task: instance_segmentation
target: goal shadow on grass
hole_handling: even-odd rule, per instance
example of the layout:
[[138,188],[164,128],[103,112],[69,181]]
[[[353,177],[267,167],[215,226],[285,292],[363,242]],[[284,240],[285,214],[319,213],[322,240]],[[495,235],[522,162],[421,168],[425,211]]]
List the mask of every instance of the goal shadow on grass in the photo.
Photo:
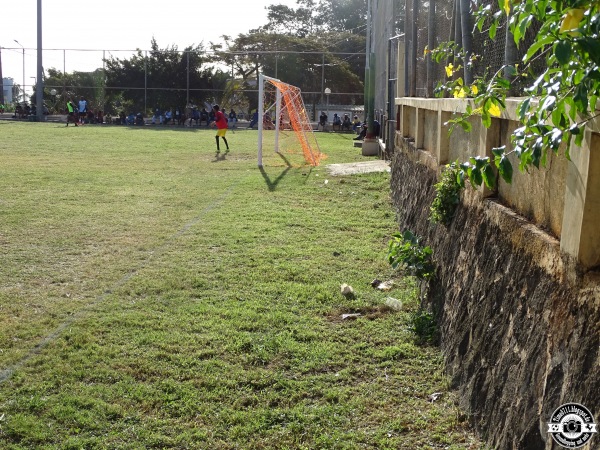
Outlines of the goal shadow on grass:
[[281,153],[277,153],[284,162],[286,166],[282,173],[273,180],[272,180],[266,172],[263,166],[259,166],[259,169],[265,181],[269,191],[274,191],[281,180],[282,180],[292,167],[292,165],[288,159]]

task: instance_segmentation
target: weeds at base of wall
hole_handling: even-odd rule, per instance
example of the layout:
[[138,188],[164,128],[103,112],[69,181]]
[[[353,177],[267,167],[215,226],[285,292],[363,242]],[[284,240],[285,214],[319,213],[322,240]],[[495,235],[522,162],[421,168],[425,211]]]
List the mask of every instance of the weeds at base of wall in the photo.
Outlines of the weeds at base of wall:
[[439,342],[439,331],[434,314],[422,307],[411,315],[410,320],[410,330],[415,334],[417,342],[420,344],[424,344],[437,345]]
[[[420,285],[420,299],[422,304],[427,294],[429,282],[433,279],[435,272],[435,265],[432,259],[432,248],[421,245],[421,238],[410,231],[406,230],[401,233],[394,234],[389,244],[388,255],[388,261],[394,269],[400,268],[409,274],[416,277]],[[409,328],[415,334],[416,340],[419,344],[429,344],[436,345],[439,341],[439,334],[435,315],[422,306],[411,315]]]
[[410,275],[414,276],[420,281],[433,279],[435,268],[432,258],[432,249],[428,246],[421,245],[421,238],[407,229],[401,233],[396,233],[392,235],[392,239],[389,244],[388,253],[388,261],[394,269],[402,269]]
[[464,186],[464,180],[461,181],[461,171],[454,162],[446,166],[441,175],[440,181],[434,185],[436,191],[436,195],[431,205],[429,219],[433,223],[439,223],[445,226],[449,225],[456,212],[456,209],[460,202],[460,193]]

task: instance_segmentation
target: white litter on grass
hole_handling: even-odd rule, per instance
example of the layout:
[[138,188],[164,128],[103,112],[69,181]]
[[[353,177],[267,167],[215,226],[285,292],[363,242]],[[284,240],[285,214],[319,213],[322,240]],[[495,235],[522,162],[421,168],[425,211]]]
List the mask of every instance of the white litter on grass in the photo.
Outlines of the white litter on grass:
[[436,401],[441,397],[443,393],[441,392],[435,392],[437,393],[433,393],[428,397],[430,401],[431,403],[432,401],[432,403]]
[[383,291],[387,291],[389,290],[393,287],[394,283],[392,280],[385,281],[381,281],[376,279],[370,284],[375,288]]
[[401,310],[403,307],[403,302],[399,300],[392,297],[387,297],[385,303],[385,305],[392,309],[397,310]]
[[353,287],[345,283],[340,286],[342,295],[347,296],[353,295],[354,293]]
[[349,314],[343,314],[342,316],[342,320],[355,319],[361,316],[361,314],[359,313],[353,313]]

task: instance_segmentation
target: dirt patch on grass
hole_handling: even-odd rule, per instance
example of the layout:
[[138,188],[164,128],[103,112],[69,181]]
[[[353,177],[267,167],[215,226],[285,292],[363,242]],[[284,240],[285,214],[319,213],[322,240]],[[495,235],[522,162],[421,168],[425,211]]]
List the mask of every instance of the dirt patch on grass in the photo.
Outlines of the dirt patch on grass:
[[375,320],[396,312],[398,312],[386,305],[378,305],[374,306],[367,306],[359,308],[342,308],[336,309],[325,315],[328,321],[334,323],[347,322],[359,319]]

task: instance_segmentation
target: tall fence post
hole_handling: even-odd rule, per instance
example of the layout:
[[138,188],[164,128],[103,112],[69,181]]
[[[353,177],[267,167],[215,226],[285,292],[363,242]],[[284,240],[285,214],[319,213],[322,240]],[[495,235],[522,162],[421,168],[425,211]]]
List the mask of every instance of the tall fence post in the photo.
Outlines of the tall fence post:
[[433,97],[434,75],[434,67],[433,60],[431,52],[435,46],[436,25],[435,18],[436,8],[436,4],[435,0],[429,0],[428,32],[428,47],[429,51],[426,56],[427,66],[427,97]]
[[405,0],[405,24],[404,47],[404,96],[411,96],[411,91],[412,81],[410,75],[410,57],[409,34],[408,29],[410,22],[408,19],[409,3],[410,0]]
[[189,51],[190,50],[186,51],[187,60],[186,79],[187,79],[186,84],[186,106],[190,104],[189,98],[190,78],[189,56]]
[[461,23],[462,35],[462,44],[465,55],[463,64],[464,70],[464,80],[465,84],[470,85],[473,83],[472,68],[471,61],[470,61],[472,53],[472,32],[471,21],[470,0],[460,0]]
[[[504,77],[510,81],[514,78],[514,72],[509,66],[516,64],[518,61],[518,49],[509,25],[510,15],[507,19],[506,27],[505,50],[504,61],[505,65],[504,72]],[[509,95],[515,95],[516,90],[512,83],[509,89]]]
[[1,51],[2,47],[0,45],[0,104],[4,104],[4,87],[3,83],[2,66],[2,56]]
[[416,97],[416,85],[417,63],[417,55],[418,47],[417,43],[418,35],[418,12],[419,0],[413,0],[412,9],[412,25],[411,35],[412,33],[411,41],[411,57],[410,61],[411,69],[411,90],[410,94],[412,97]]
[[148,113],[147,112],[147,51],[145,51],[144,54],[144,114]]
[[42,34],[42,0],[37,0],[37,61],[36,94],[36,115],[38,121],[43,121],[45,117],[43,113],[43,92],[44,88],[43,71],[43,57]]

